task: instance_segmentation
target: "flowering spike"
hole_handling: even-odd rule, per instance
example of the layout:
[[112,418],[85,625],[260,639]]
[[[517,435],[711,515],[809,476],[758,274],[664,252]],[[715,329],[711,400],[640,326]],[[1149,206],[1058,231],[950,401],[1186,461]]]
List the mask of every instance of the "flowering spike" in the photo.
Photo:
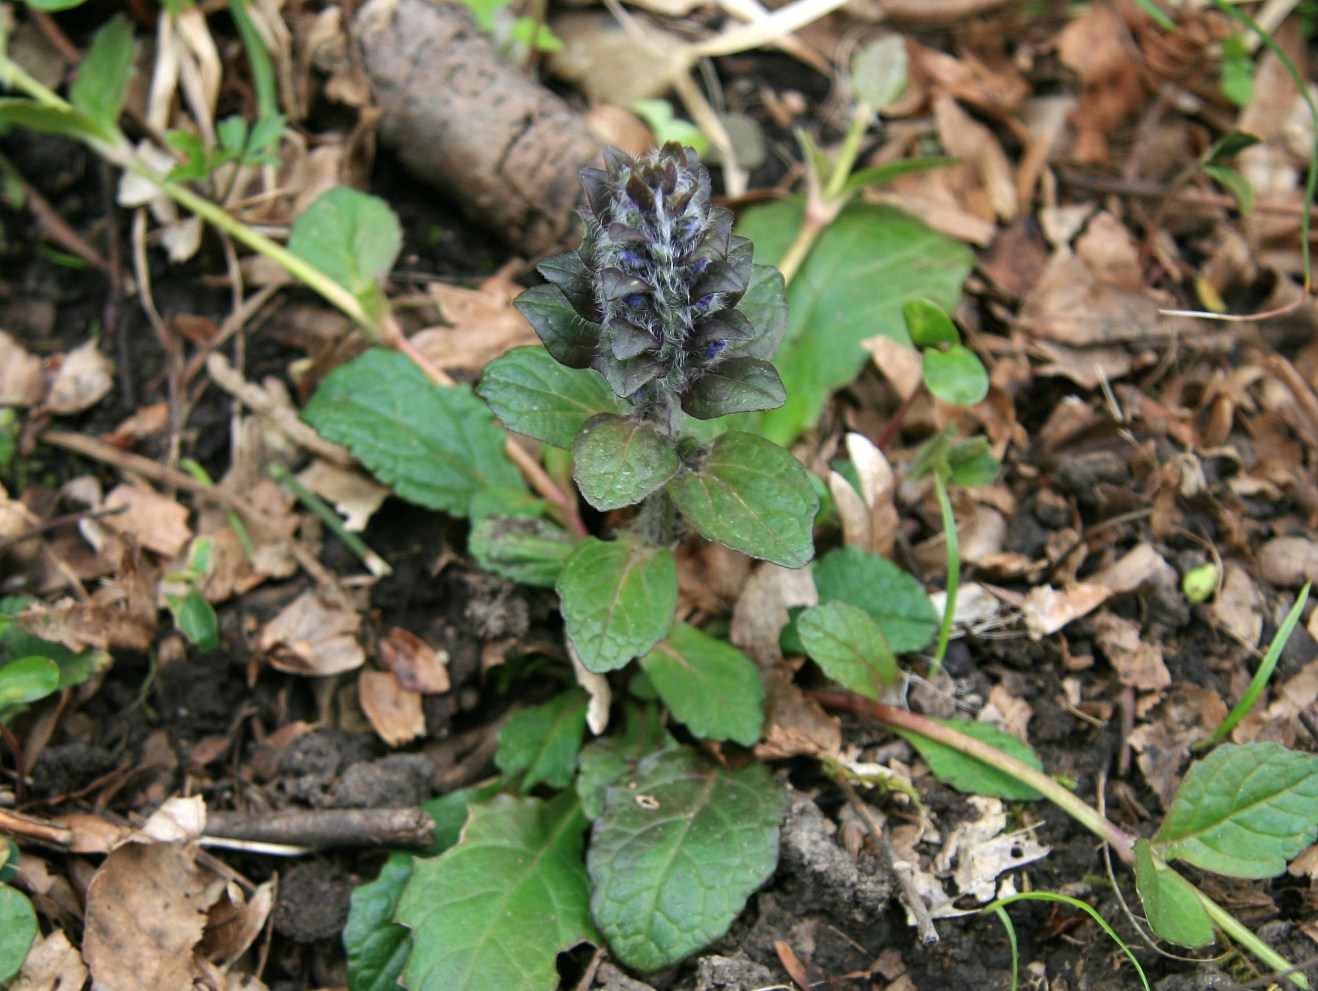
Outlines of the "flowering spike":
[[[588,364],[603,374],[617,395],[634,403],[643,418],[658,417],[680,406],[707,417],[746,403],[745,394],[773,397],[761,362],[746,363],[747,344],[762,332],[736,308],[750,285],[753,252],[747,239],[732,236],[733,213],[712,205],[710,175],[693,150],[671,142],[634,159],[615,148],[604,151],[604,168],[581,171],[587,202],[580,210],[586,232],[576,255],[546,261],[540,268],[564,302],[560,308],[540,306],[531,321],[553,355],[582,367],[587,341],[593,341]],[[720,368],[718,385],[697,383]],[[734,384],[739,377],[748,377],[745,388]]]

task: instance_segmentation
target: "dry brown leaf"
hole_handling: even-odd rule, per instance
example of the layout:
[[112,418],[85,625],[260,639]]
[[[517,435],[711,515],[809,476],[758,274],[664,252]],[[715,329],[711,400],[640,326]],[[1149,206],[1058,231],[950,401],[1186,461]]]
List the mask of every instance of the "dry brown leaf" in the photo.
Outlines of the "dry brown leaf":
[[375,732],[390,746],[400,746],[425,735],[425,719],[420,694],[401,685],[393,673],[364,669],[360,674],[358,684],[358,699]]
[[0,331],[0,406],[28,406],[40,401],[44,393],[44,378],[41,359],[30,353],[7,332]]
[[446,652],[436,651],[415,634],[397,627],[391,627],[380,639],[378,645],[379,663],[395,676],[402,687],[421,694],[433,694],[447,692],[450,688],[450,680],[447,668],[448,657]]
[[198,954],[223,968],[229,966],[251,947],[264,927],[275,902],[275,882],[269,881],[260,885],[247,897],[239,885],[231,881],[226,886],[224,895],[212,905],[208,913],[204,936],[198,947]]
[[333,504],[335,510],[343,516],[345,528],[352,532],[362,532],[373,515],[392,491],[386,486],[382,485],[360,470],[345,468],[317,458],[297,476],[310,490]]
[[1102,164],[1109,158],[1108,137],[1127,123],[1148,96],[1141,69],[1129,42],[1129,30],[1114,5],[1099,4],[1089,7],[1064,28],[1057,40],[1058,54],[1062,62],[1076,73],[1080,81],[1079,103],[1070,120],[1078,131],[1072,155],[1081,164]]
[[62,357],[51,360],[54,373],[44,405],[56,414],[68,415],[80,412],[94,405],[107,395],[113,386],[114,366],[110,359],[100,351],[96,340],[90,340]]
[[1092,575],[1089,580],[1106,587],[1114,594],[1127,594],[1153,585],[1174,586],[1177,580],[1176,571],[1154,549],[1151,544],[1141,542],[1115,562]]
[[521,290],[504,271],[486,280],[478,290],[432,282],[427,291],[438,307],[444,326],[423,330],[412,336],[412,343],[438,367],[443,369],[480,368],[512,347],[540,343],[528,321],[511,304]]
[[1214,619],[1224,630],[1244,645],[1251,647],[1257,646],[1263,630],[1263,601],[1256,584],[1244,567],[1231,561],[1225,567],[1223,579],[1216,597],[1209,608]]
[[1034,713],[1028,702],[1010,693],[1003,683],[998,683],[991,689],[985,705],[976,718],[979,722],[992,724],[1028,744],[1028,724]]
[[886,335],[878,335],[862,341],[861,346],[871,354],[875,366],[891,384],[903,401],[908,399],[922,386],[922,358],[917,350]]
[[1143,638],[1140,625],[1133,621],[1120,617],[1108,610],[1102,610],[1091,619],[1096,643],[1117,672],[1122,683],[1140,691],[1156,691],[1171,685],[1171,676],[1163,661],[1162,650],[1159,645]]
[[945,171],[960,204],[982,220],[989,221],[999,220],[1008,222],[1015,219],[1018,208],[1014,172],[1000,143],[992,131],[965,111],[951,95],[943,94],[934,99],[935,120],[942,144],[947,154],[958,159],[959,163]]
[[1216,692],[1199,686],[1177,683],[1147,714],[1149,721],[1137,726],[1127,741],[1137,754],[1137,764],[1149,785],[1167,809],[1180,783],[1181,772],[1189,761],[1191,745],[1208,737],[1227,715],[1226,706]]
[[1035,641],[1056,632],[1072,621],[1091,612],[1108,599],[1111,593],[1107,587],[1088,582],[1079,582],[1061,591],[1047,585],[1035,587],[1027,595],[1022,610],[1028,634]]
[[204,824],[204,807],[199,799],[173,799],[147,821],[143,829],[112,851],[92,878],[88,888],[83,953],[97,991],[190,991],[194,979],[194,950],[203,935],[207,909],[223,889],[223,883],[196,866],[197,839]]
[[103,509],[120,511],[103,518],[103,524],[120,535],[130,537],[142,546],[168,559],[176,558],[192,538],[192,532],[186,523],[190,512],[175,500],[139,484],[121,483],[107,495]]
[[270,621],[261,632],[258,645],[273,667],[286,673],[314,676],[334,675],[358,668],[365,662],[365,654],[355,636],[361,622],[360,614],[348,610],[324,605],[313,591],[303,593]]
[[10,991],[79,991],[84,985],[89,974],[81,954],[69,942],[63,930],[56,929],[48,935],[37,939],[30,948],[24,961],[20,974],[10,986]]
[[1271,539],[1258,550],[1257,559],[1260,577],[1265,581],[1275,586],[1286,587],[1297,587],[1307,582],[1318,581],[1318,542],[1303,536],[1288,536]]
[[117,425],[113,431],[105,436],[106,441],[122,448],[130,448],[143,438],[165,433],[169,425],[169,405],[165,401],[141,407]]

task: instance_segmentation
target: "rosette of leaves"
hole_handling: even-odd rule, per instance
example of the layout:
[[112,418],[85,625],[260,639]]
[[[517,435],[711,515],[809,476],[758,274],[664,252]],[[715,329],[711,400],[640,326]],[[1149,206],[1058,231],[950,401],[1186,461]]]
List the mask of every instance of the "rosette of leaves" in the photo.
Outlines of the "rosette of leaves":
[[733,213],[711,205],[710,176],[693,149],[670,143],[635,160],[616,149],[605,150],[606,168],[581,172],[588,203],[580,209],[586,230],[580,249],[545,261],[539,269],[550,284],[529,290],[514,304],[529,319],[551,356],[570,368],[592,368],[603,374],[616,395],[659,418],[675,405],[699,420],[778,407],[786,398],[777,370],[753,344],[763,334],[738,306],[751,285],[753,252],[750,240],[732,234]]
[[[669,143],[634,160],[616,149],[606,152],[606,169],[584,169],[583,242],[577,251],[549,259],[539,267],[548,284],[527,290],[515,301],[546,347],[516,348],[489,364],[477,390],[508,428],[573,452],[573,477],[586,501],[602,512],[640,506],[616,540],[584,539],[567,556],[555,581],[572,647],[588,670],[610,671],[649,653],[671,630],[678,584],[672,549],[690,528],[749,555],[798,568],[813,557],[812,525],[819,501],[803,467],[790,453],[755,433],[702,431],[708,443],[682,433],[688,417],[702,420],[777,407],[786,399],[779,374],[769,360],[781,339],[787,318],[782,275],[770,266],[754,265],[752,243],[732,233],[732,214],[711,204],[710,177],[692,149]],[[536,550],[494,546],[485,528],[482,549],[489,561],[519,560]]]

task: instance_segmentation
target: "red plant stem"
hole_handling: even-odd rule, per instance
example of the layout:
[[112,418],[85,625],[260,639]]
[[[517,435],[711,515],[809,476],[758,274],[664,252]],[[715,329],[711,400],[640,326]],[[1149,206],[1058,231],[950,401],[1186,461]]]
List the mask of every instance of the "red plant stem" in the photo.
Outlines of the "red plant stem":
[[1133,863],[1135,838],[1109,821],[1099,812],[1045,773],[987,744],[920,715],[890,705],[843,692],[817,691],[810,695],[826,707],[853,712],[894,728],[913,733],[952,749],[1007,774],[1038,791],[1112,846],[1118,857],[1126,863]]
[[920,384],[906,397],[898,408],[891,416],[876,440],[875,445],[880,451],[885,451],[892,441],[909,411],[919,396],[924,393],[926,388],[922,379]]

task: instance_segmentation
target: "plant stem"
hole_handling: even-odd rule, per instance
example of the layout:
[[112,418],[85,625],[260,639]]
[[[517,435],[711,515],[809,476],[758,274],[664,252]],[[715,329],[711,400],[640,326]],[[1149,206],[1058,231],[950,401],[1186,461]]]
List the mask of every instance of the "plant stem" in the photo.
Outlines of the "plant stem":
[[932,476],[941,513],[945,539],[947,571],[945,587],[946,599],[934,658],[929,674],[931,678],[939,673],[949,644],[960,581],[961,563],[955,517],[942,473],[936,470]]
[[274,479],[288,488],[341,540],[376,577],[383,577],[392,573],[392,569],[387,562],[367,546],[362,538],[347,529],[343,521],[336,512],[282,465],[274,463],[269,466],[269,473]]
[[1225,934],[1278,974],[1284,974],[1293,985],[1306,991],[1311,987],[1307,979],[1293,964],[1274,950],[1229,912],[1225,910],[1195,886],[1190,886],[1212,920]]
[[842,692],[811,692],[812,697],[828,707],[856,712],[882,723],[920,735],[1001,771],[1036,790],[1114,848],[1119,858],[1126,863],[1134,863],[1134,838],[1109,821],[1099,812],[1045,773],[987,744],[920,715],[883,703]]

